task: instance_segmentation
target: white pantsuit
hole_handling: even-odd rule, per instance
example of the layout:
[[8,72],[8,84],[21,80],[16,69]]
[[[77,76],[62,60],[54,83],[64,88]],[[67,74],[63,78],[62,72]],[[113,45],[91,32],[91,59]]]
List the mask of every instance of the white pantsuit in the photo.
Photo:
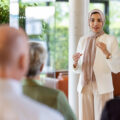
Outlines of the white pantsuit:
[[[96,54],[94,63],[93,68],[96,80],[97,81],[91,81],[88,85],[82,86],[81,81],[83,76],[81,75],[82,71],[83,55],[80,58],[78,62],[78,64],[76,68],[73,68],[75,72],[80,74],[79,82],[78,85],[77,89],[79,96],[79,113],[80,119],[78,120],[98,120],[100,119],[101,111],[104,105],[107,100],[113,97],[113,89],[114,91],[113,85],[111,72],[117,73],[120,72],[120,51],[117,40],[116,41],[115,37],[105,34],[102,35],[95,40],[105,43],[107,47],[107,49],[111,54],[112,55],[110,59],[106,59],[106,57],[100,48],[96,47]],[[84,54],[84,52],[86,45],[87,40],[87,36],[83,36],[79,41],[77,49],[77,52]],[[84,117],[85,116],[87,117]]]
[[107,100],[111,99],[112,97],[113,99],[113,92],[111,92],[104,94],[99,94],[97,88],[95,80],[94,82],[91,82],[83,88],[81,93],[79,93],[79,112],[80,110],[79,114],[80,112],[79,116],[79,120],[100,120],[101,113],[104,106]]

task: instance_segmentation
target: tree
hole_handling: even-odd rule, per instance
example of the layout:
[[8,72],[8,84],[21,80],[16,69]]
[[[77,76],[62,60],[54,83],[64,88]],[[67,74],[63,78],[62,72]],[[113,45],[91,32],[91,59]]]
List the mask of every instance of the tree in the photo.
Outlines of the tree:
[[9,23],[9,1],[7,0],[1,0],[0,3],[0,24],[4,24]]

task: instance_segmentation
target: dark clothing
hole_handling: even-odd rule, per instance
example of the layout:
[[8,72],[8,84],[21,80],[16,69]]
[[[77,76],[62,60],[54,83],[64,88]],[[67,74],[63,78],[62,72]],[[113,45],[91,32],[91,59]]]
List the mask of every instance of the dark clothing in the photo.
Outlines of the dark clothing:
[[104,108],[102,113],[101,120],[120,120],[120,98],[114,98],[116,99],[109,100],[106,104]]

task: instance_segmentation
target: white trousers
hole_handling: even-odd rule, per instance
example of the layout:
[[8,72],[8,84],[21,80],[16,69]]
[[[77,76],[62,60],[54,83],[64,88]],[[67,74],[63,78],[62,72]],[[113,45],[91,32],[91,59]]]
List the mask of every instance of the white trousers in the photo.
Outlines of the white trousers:
[[90,82],[89,84],[84,87],[83,88],[81,93],[79,93],[79,120],[100,120],[102,110],[107,100],[108,100],[112,98],[113,98],[113,92],[108,93],[104,94],[99,94],[97,88],[96,82],[94,81],[95,82]]

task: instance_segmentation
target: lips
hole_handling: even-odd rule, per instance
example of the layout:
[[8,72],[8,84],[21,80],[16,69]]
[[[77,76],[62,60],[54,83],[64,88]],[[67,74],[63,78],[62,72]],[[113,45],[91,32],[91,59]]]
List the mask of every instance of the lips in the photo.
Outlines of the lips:
[[93,29],[99,29],[99,27],[93,27]]
[[99,27],[94,27],[93,29],[96,31],[100,30],[99,29]]

